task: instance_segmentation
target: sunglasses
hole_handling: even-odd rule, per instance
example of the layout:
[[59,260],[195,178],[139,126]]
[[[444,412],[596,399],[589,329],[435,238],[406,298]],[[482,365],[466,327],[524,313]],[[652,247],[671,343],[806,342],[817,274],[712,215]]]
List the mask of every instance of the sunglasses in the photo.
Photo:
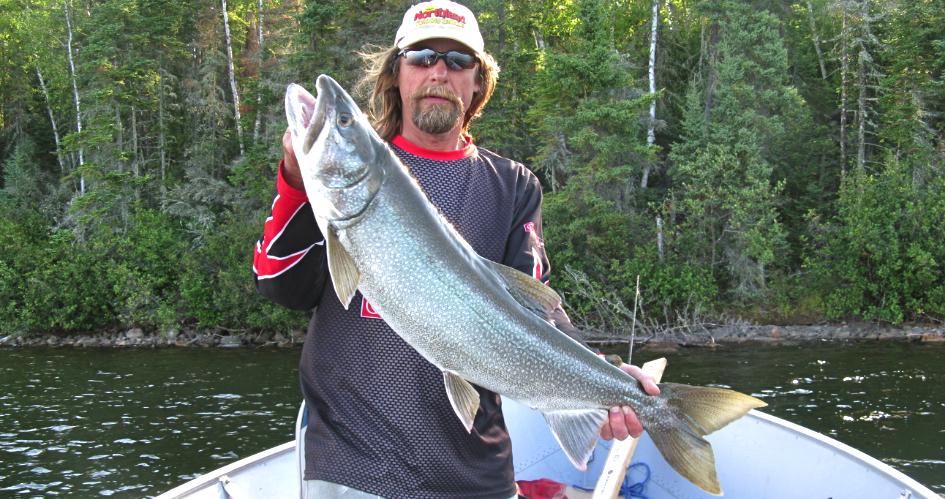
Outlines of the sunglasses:
[[452,50],[445,52],[439,52],[429,48],[421,49],[406,49],[402,50],[398,53],[398,57],[404,57],[407,63],[414,66],[430,67],[436,64],[438,60],[442,58],[445,62],[447,67],[453,70],[471,69],[477,64],[477,60],[475,56],[460,51]]

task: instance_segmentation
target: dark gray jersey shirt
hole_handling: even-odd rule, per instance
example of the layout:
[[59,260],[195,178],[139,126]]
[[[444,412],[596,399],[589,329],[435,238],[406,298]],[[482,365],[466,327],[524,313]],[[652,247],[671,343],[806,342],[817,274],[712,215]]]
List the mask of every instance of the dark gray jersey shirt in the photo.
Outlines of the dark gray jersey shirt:
[[[304,194],[287,186],[280,178],[272,216],[266,223],[263,239],[257,243],[254,266],[258,290],[275,301],[294,308],[317,308],[309,325],[300,363],[301,386],[311,416],[306,438],[306,478],[330,481],[389,498],[510,498],[515,492],[510,443],[501,412],[499,396],[479,387],[481,404],[471,433],[467,433],[452,409],[444,390],[442,373],[393,332],[358,292],[347,311],[342,307],[331,285],[326,285],[328,274],[322,239]],[[547,280],[548,264],[541,240],[541,188],[535,176],[523,166],[474,145],[454,152],[427,151],[397,136],[392,147],[418,181],[430,200],[480,255]]]

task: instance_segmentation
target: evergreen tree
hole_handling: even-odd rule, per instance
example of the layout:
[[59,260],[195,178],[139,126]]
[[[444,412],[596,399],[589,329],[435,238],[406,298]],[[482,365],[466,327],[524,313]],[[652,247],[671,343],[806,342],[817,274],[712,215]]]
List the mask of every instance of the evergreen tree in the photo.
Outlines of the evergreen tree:
[[670,216],[678,225],[678,251],[689,255],[690,261],[713,270],[722,288],[731,290],[733,298],[747,300],[763,297],[768,286],[769,275],[784,255],[784,232],[776,209],[783,186],[774,175],[775,167],[789,140],[784,116],[804,105],[794,88],[787,83],[787,57],[780,37],[778,20],[766,11],[759,11],[740,2],[720,2],[706,7],[711,15],[711,37],[706,48],[705,64],[699,76],[692,80],[683,125],[684,137],[672,149],[675,201]]

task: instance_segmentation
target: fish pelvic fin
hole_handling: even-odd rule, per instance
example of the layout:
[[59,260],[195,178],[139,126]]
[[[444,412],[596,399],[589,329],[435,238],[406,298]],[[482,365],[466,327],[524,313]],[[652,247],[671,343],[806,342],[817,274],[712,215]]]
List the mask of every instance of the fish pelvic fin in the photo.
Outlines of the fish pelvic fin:
[[592,410],[564,410],[544,412],[543,414],[553,435],[572,464],[578,469],[584,471],[596,445],[602,427],[608,417],[608,412],[604,409],[594,409]]
[[360,278],[360,272],[348,252],[341,244],[335,232],[329,227],[324,227],[323,234],[325,238],[328,265],[334,289],[342,305],[347,310],[359,284]]
[[458,375],[448,371],[443,371],[444,382],[447,395],[455,413],[460,420],[467,432],[471,432],[476,414],[479,408],[480,402],[480,397],[478,392],[473,385]]
[[750,410],[768,405],[759,399],[731,390],[712,387],[701,387],[670,383],[661,383],[661,398],[665,399],[668,411],[660,411],[659,421],[644,422],[651,439],[669,464],[686,479],[710,494],[721,495],[722,491],[717,477],[711,444],[702,437],[715,431],[744,416]]

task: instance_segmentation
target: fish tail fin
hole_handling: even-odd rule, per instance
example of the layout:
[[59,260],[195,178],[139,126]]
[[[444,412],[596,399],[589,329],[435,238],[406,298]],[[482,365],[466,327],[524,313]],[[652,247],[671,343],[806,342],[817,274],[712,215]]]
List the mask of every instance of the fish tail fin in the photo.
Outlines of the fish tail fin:
[[669,383],[659,384],[668,411],[660,411],[660,420],[646,423],[647,430],[654,443],[668,463],[685,478],[710,494],[721,495],[722,491],[716,474],[714,456],[711,444],[702,437],[717,430],[738,419],[751,409],[766,406],[761,400],[735,391],[712,387],[700,387]]

